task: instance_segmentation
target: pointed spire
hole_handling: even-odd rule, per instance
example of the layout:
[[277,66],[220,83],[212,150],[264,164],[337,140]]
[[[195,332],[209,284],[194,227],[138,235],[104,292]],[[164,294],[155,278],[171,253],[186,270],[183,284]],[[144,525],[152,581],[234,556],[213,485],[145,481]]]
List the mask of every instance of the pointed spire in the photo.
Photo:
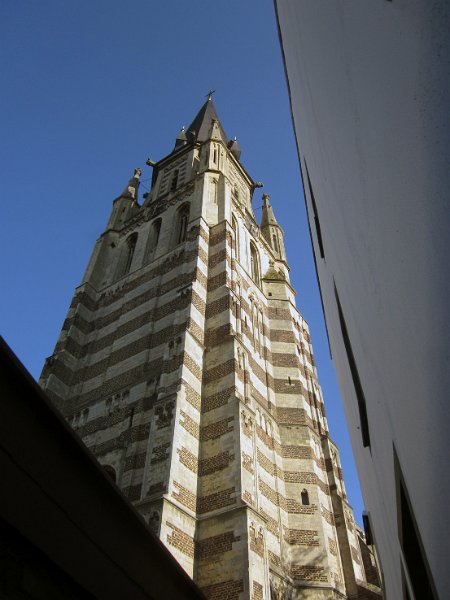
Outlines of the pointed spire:
[[175,149],[176,149],[187,144],[187,137],[186,135],[184,126],[182,126],[179,133],[176,138],[175,145]]
[[271,247],[277,257],[281,260],[285,260],[285,255],[283,235],[283,231],[276,219],[271,205],[269,201],[269,194],[263,194],[263,201],[261,225],[261,233]]
[[203,142],[208,139],[212,124],[214,120],[217,121],[221,135],[226,145],[228,140],[224,130],[223,130],[212,100],[212,92],[209,92],[207,101],[203,105],[194,119],[187,129],[187,134],[189,142],[194,141]]
[[241,150],[236,137],[233,137],[235,138],[228,143],[228,148],[229,148],[232,155],[238,160],[240,159],[241,151]]
[[113,209],[108,222],[107,229],[120,229],[126,221],[140,210],[140,206],[137,201],[138,199],[139,181],[142,171],[138,166],[134,171],[133,177],[129,180],[127,185],[120,195],[113,201]]
[[274,215],[272,206],[269,201],[269,194],[263,194],[262,198],[263,200],[261,228],[262,229],[268,226],[275,226],[280,227]]

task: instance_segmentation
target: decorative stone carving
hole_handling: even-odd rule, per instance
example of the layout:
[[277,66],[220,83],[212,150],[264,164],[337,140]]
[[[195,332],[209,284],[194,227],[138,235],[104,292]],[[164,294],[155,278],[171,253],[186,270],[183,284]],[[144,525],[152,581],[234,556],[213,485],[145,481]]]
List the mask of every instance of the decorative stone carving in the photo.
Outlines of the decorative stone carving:
[[161,520],[160,512],[155,510],[150,517],[148,522],[151,529],[156,533],[160,532],[159,531]]
[[242,410],[241,413],[241,417],[242,423],[244,427],[251,430],[253,427],[253,420],[251,416],[244,410]]

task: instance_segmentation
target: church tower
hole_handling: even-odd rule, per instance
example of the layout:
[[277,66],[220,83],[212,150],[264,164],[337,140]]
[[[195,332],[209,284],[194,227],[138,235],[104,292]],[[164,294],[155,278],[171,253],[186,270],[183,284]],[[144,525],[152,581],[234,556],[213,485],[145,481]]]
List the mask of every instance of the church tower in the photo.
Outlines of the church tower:
[[330,437],[307,324],[295,307],[295,293],[290,284],[282,231],[265,193],[261,226],[256,222],[251,200],[258,185],[241,164],[239,142],[227,138],[210,96],[188,128],[180,130],[171,153],[156,163],[147,161],[153,168],[151,190],[139,204],[139,168],[114,203],[108,225],[97,241],[81,285],[76,290],[53,355],[47,359],[41,378],[42,386],[108,472],[208,598],[236,600],[363,598],[366,590],[378,590],[370,583],[352,510],[347,501],[337,449]]

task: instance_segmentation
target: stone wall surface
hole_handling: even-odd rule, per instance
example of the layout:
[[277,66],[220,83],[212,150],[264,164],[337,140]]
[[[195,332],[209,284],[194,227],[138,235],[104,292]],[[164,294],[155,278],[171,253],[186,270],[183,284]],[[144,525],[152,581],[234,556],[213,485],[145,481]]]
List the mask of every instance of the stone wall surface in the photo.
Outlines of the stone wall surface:
[[[347,503],[338,453],[330,438],[307,324],[296,309],[278,223],[261,229],[255,222],[250,201],[254,188],[244,169],[229,150],[214,120],[208,141],[178,149],[159,163],[151,192],[144,204],[116,230],[108,228],[99,240],[82,284],[76,291],[53,356],[48,359],[40,381],[85,442],[140,511],[178,561],[199,584],[207,598],[235,600],[282,598],[287,589],[293,598],[341,598],[358,594],[357,582],[365,577],[351,509]],[[130,200],[125,197],[115,200],[113,216]],[[124,254],[130,253],[130,238],[135,245],[126,273]],[[276,229],[278,244],[272,247],[271,227]]]

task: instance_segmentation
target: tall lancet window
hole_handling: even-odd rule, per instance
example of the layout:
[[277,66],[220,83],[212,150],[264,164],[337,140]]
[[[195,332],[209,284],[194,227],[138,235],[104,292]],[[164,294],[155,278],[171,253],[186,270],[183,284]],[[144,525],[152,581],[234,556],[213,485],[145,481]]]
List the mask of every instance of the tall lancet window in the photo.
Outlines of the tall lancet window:
[[242,300],[241,293],[241,287],[239,283],[237,283],[236,286],[236,299],[237,297],[236,304],[236,331],[238,335],[242,335],[242,319],[241,304]]
[[187,236],[187,230],[189,218],[189,205],[185,203],[178,212],[177,226],[176,231],[176,244],[179,244],[185,241]]
[[235,258],[235,260],[239,261],[239,242],[238,231],[237,222],[234,216],[232,216],[232,221],[233,239],[232,244],[233,242],[233,258]]
[[279,254],[279,249],[278,242],[277,238],[275,234],[273,234],[273,247],[276,253]]
[[153,250],[155,250],[158,244],[160,233],[162,221],[161,219],[157,219],[152,225],[152,242],[151,240]]
[[250,252],[251,274],[252,278],[257,285],[260,285],[260,276],[259,259],[258,252],[254,244],[251,241],[250,246]]
[[138,233],[133,233],[128,237],[126,241],[125,256],[123,257],[123,261],[121,267],[122,267],[119,271],[119,277],[126,275],[130,270],[135,250],[138,237]]
[[151,227],[145,255],[145,262],[152,260],[158,245],[160,234],[162,222],[161,218],[157,218],[152,224]]

